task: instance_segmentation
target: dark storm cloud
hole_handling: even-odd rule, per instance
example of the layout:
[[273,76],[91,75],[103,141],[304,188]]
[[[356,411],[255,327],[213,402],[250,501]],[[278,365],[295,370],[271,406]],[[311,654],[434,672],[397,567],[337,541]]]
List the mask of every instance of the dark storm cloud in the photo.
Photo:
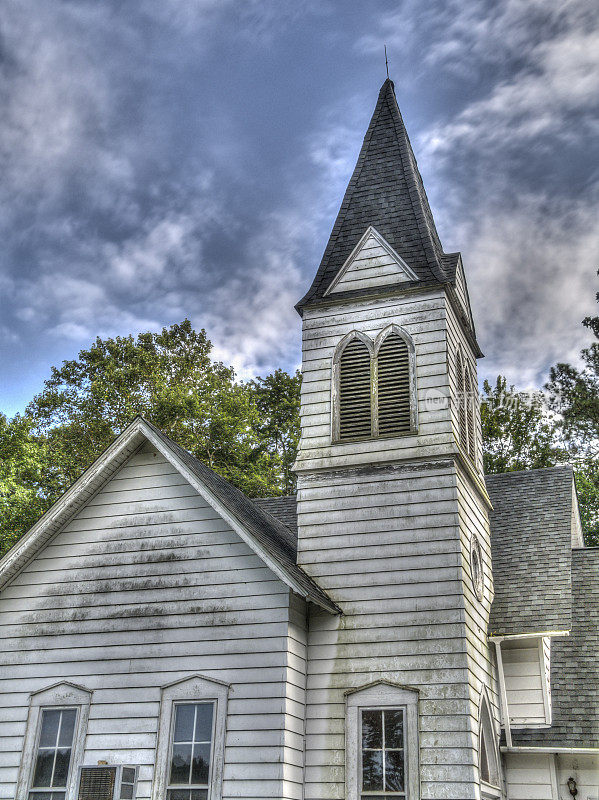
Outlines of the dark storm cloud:
[[588,0],[554,4],[539,0],[350,3],[225,0],[140,0],[136,3],[28,0],[7,0],[0,18],[0,237],[0,330],[4,353],[2,410],[21,407],[54,364],[101,336],[158,328],[186,317],[208,330],[218,354],[248,376],[280,366],[293,368],[299,359],[298,321],[293,308],[315,271],[382,81],[382,44],[387,43],[397,91],[447,250],[463,250],[485,359],[481,370],[490,376],[500,369],[517,383],[536,384],[555,359],[572,358],[585,338],[578,320],[592,308],[597,255],[599,32],[596,4]]

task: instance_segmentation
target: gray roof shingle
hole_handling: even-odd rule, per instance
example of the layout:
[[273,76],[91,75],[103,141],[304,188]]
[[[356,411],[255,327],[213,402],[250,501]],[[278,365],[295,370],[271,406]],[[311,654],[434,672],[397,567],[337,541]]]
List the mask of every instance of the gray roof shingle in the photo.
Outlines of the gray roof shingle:
[[493,506],[490,517],[492,559],[495,596],[492,606],[488,632],[494,636],[568,630],[571,626],[571,580],[573,473],[569,465],[551,468],[490,475],[486,476],[486,484]]
[[196,477],[220,500],[242,525],[265,549],[268,553],[304,590],[307,598],[335,613],[340,611],[328,596],[296,563],[297,532],[291,530],[265,507],[251,500],[243,493],[213,471],[172,440],[152,423],[144,420],[151,429],[169,448],[173,450]]
[[553,638],[551,644],[552,725],[548,728],[512,730],[513,746],[564,747],[599,747],[599,548],[581,548],[572,551],[572,582],[573,610],[572,629],[569,637]]
[[321,298],[369,226],[373,226],[391,245],[413,270],[421,281],[442,283],[454,280],[457,261],[456,254],[444,255],[417,164],[396,99],[393,82],[387,79],[382,87],[356,166],[349,183],[318,271],[310,289],[297,306],[300,311],[307,304]]

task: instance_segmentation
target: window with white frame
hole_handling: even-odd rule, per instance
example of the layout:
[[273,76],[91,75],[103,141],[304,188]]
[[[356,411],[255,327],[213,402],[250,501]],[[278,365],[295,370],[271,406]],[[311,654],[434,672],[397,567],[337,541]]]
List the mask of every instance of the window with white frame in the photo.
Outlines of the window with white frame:
[[419,783],[418,770],[418,692],[383,681],[360,689],[350,691],[347,695],[346,706],[346,788],[347,800],[392,800],[399,797],[408,800],[418,800]]
[[42,708],[41,717],[30,791],[30,800],[64,800],[71,764],[71,760],[77,713],[77,708]]
[[211,753],[214,721],[214,703],[191,703],[183,702],[174,704],[168,786],[167,795],[168,800],[207,800],[210,786]]
[[31,694],[15,800],[63,800],[74,796],[78,771],[82,757],[91,697],[91,691],[65,681]]
[[228,689],[228,685],[220,681],[196,675],[165,686],[162,690],[155,772],[152,800],[221,800]]

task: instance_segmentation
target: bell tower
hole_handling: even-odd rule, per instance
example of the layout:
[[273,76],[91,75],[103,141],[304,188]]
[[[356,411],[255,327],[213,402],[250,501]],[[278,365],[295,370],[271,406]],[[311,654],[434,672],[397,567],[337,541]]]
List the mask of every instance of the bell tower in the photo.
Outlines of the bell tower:
[[[483,480],[475,359],[480,358],[460,254],[443,251],[391,80],[383,85],[353,173],[315,279],[297,307],[303,326],[302,436],[295,468],[298,480],[298,563],[325,589],[344,612],[337,620],[317,613],[310,620],[305,769],[306,798],[362,798],[369,789],[382,798],[403,782],[408,798],[480,798],[479,709],[487,696],[498,732],[497,692],[486,630],[492,594],[487,494]],[[351,720],[359,719],[360,704],[392,706],[395,691],[398,705],[406,709],[402,763],[386,770],[367,765],[391,757],[383,748],[375,758]]]

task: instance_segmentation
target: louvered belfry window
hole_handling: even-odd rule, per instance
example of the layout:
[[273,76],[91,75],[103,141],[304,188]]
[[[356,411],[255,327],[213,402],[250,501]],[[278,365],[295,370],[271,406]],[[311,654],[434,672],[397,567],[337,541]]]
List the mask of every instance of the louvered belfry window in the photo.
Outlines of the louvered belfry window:
[[411,372],[413,368],[408,342],[392,328],[376,346],[372,342],[370,348],[362,335],[355,336],[346,343],[338,356],[337,375],[337,426],[333,437],[339,441],[352,441],[371,438],[397,436],[415,431],[415,410],[412,406],[413,380]]
[[378,434],[383,437],[410,432],[411,427],[410,390],[410,368],[408,347],[406,342],[397,334],[392,333],[384,339],[379,349],[377,359],[377,374]]
[[340,358],[339,369],[339,440],[355,440],[372,436],[372,400],[371,377],[371,359],[369,350],[365,343],[359,339],[352,339],[345,347]]

